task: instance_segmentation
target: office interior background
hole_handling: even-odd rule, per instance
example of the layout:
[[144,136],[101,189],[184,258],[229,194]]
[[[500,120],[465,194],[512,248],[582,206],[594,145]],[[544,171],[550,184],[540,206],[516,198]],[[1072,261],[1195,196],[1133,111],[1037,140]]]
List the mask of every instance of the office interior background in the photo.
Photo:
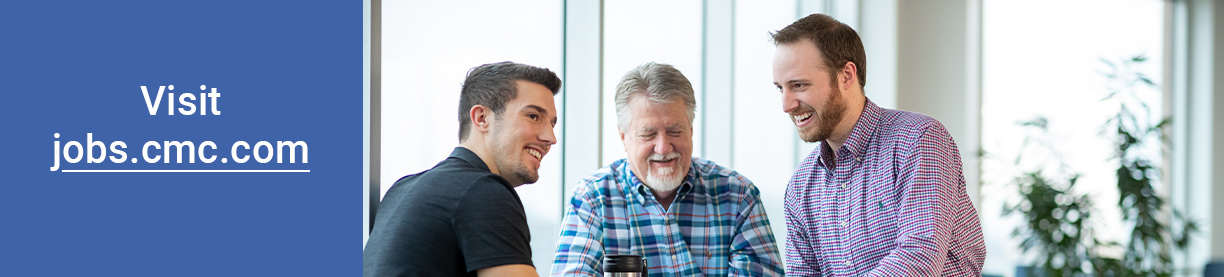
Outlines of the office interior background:
[[[1143,143],[1133,152],[1151,157],[1157,194],[1169,200],[1163,217],[1173,222],[1173,209],[1198,223],[1200,229],[1187,250],[1172,252],[1178,275],[1201,275],[1206,262],[1224,257],[1224,202],[1211,200],[1224,199],[1224,109],[1215,108],[1224,104],[1224,62],[1224,4],[1208,0],[763,0],[745,1],[653,0],[397,1],[365,0],[365,179],[363,183],[363,246],[380,198],[397,178],[429,169],[458,145],[456,111],[459,90],[467,70],[481,64],[506,60],[550,68],[561,76],[564,87],[556,99],[561,116],[555,131],[559,141],[545,158],[538,182],[517,188],[529,218],[535,267],[544,276],[550,270],[564,206],[579,179],[626,155],[617,133],[612,96],[620,76],[633,67],[650,61],[674,65],[690,79],[698,95],[693,154],[726,165],[751,179],[760,190],[779,246],[784,247],[786,231],[782,208],[784,189],[796,165],[817,144],[801,143],[781,106],[780,94],[772,84],[773,45],[768,34],[812,13],[826,13],[855,28],[865,44],[867,57],[866,96],[882,107],[920,112],[938,118],[954,136],[963,161],[968,190],[982,221],[988,251],[984,273],[1011,276],[1017,266],[1035,262],[1036,252],[1023,253],[1011,231],[1026,223],[1019,214],[1003,215],[1004,206],[1021,200],[1016,180],[1025,173],[1042,168],[1047,174],[1079,177],[1071,192],[1091,198],[1096,239],[1123,242],[1131,235],[1118,207],[1116,141],[1104,124],[1120,110],[1116,101],[1106,99],[1110,92],[1128,88],[1150,115],[1142,120],[1170,119],[1165,141]],[[1152,85],[1119,85],[1110,64],[1144,75]],[[1020,123],[1044,119],[1047,131],[1038,133]],[[1137,56],[1145,57],[1141,62],[1123,62]]]

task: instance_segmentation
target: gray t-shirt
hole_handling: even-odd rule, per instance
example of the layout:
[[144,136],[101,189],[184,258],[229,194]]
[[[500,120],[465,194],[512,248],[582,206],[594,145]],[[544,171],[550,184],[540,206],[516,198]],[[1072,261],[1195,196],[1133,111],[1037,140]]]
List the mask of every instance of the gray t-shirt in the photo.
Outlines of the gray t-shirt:
[[401,178],[388,190],[377,211],[374,227],[363,253],[363,276],[475,276],[475,270],[496,266],[514,264],[532,265],[529,231],[523,206],[515,190],[504,178],[492,173],[480,158],[468,149],[456,147],[449,157],[429,170]]

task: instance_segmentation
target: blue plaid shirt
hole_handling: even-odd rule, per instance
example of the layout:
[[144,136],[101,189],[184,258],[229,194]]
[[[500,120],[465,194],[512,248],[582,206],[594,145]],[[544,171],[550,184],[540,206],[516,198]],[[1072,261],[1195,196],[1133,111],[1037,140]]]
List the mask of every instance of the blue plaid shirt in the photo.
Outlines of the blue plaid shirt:
[[668,210],[664,211],[651,192],[629,169],[625,159],[618,160],[580,182],[567,208],[552,270],[552,276],[602,276],[602,262],[605,254],[635,254],[647,257],[649,274],[653,276],[782,276],[783,272],[780,255],[757,188],[742,175],[704,159],[693,158],[689,173]]

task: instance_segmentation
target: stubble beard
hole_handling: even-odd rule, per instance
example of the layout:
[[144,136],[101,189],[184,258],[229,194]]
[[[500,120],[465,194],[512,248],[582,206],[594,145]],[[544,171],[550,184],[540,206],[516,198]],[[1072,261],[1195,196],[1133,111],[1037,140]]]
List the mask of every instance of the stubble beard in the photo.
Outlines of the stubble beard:
[[496,145],[495,146],[500,154],[495,156],[494,159],[498,166],[501,176],[509,181],[514,185],[531,184],[537,182],[539,178],[538,171],[531,170],[527,168],[526,163],[521,160],[524,159],[523,148],[517,145],[513,145],[508,142],[513,140],[507,138],[503,138],[504,132],[501,128],[496,128],[493,133]]

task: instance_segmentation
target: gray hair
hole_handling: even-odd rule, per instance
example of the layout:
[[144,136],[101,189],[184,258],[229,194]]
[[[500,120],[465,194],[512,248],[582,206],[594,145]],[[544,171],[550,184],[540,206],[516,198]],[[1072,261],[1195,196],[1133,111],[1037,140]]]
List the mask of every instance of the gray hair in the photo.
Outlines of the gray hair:
[[695,93],[690,82],[681,72],[670,65],[651,62],[639,66],[631,70],[624,75],[616,88],[615,105],[618,126],[621,131],[627,131],[628,124],[631,117],[628,106],[629,99],[635,95],[644,96],[654,104],[660,104],[671,103],[674,99],[679,98],[685,102],[687,109],[687,114],[691,125],[695,117],[695,110],[696,106]]

